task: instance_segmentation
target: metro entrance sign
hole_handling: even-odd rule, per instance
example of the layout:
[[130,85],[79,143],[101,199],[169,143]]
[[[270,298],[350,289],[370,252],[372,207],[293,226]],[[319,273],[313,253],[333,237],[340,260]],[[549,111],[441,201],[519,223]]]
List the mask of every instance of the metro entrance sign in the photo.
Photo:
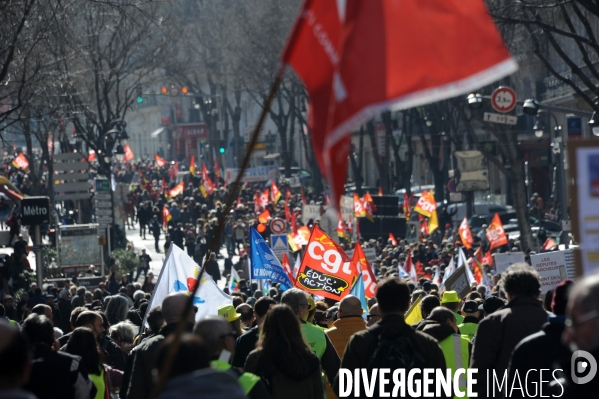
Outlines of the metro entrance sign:
[[501,86],[494,90],[491,96],[491,103],[493,108],[497,111],[502,113],[506,113],[511,111],[516,107],[517,101],[516,94],[514,90],[508,87],[503,87]]

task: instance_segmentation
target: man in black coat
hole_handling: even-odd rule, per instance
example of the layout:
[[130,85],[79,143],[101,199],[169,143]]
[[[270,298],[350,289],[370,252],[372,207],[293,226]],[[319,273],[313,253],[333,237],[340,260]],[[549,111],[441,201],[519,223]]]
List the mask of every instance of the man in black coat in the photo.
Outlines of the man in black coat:
[[485,317],[479,324],[476,335],[474,339],[470,367],[478,370],[478,380],[477,389],[479,396],[487,392],[487,370],[493,370],[500,380],[507,371],[512,351],[522,339],[532,334],[539,332],[548,319],[548,315],[538,297],[540,293],[540,283],[538,273],[530,268],[529,264],[520,263],[510,266],[502,275],[501,284],[508,297],[508,303],[504,308]]

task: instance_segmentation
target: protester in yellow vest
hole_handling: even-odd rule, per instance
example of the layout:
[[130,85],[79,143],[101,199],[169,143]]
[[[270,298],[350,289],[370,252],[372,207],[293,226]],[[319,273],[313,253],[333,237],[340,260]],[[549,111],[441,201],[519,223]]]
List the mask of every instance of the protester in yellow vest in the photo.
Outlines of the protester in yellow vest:
[[199,335],[205,342],[210,351],[208,355],[212,366],[216,370],[228,373],[236,378],[239,383],[242,387],[246,395],[249,399],[268,397],[269,395],[267,389],[258,376],[246,372],[242,373],[231,366],[230,361],[234,355],[236,334],[227,320],[220,316],[207,316],[196,324],[192,333]]
[[[468,338],[459,334],[455,314],[449,309],[442,307],[436,307],[425,321],[419,325],[418,330],[428,334],[437,340],[442,351],[445,359],[447,369],[451,369],[452,377],[456,374],[456,369],[466,369],[469,367],[470,349],[470,343]],[[462,374],[459,379],[460,392],[466,393],[466,379],[465,374]],[[467,398],[464,394],[463,398]],[[454,398],[458,397],[454,395]]]
[[293,288],[284,292],[281,298],[281,303],[289,306],[296,315],[300,321],[302,333],[308,345],[320,360],[321,366],[328,380],[332,383],[340,367],[340,359],[334,347],[322,328],[306,322],[310,310],[309,295],[300,289]]
[[466,301],[462,307],[462,311],[464,319],[463,323],[457,325],[461,334],[465,336],[471,341],[476,333],[478,326],[479,306],[476,301]]
[[463,316],[458,313],[460,308],[461,301],[456,291],[444,291],[441,301],[441,306],[450,309],[454,314],[456,316],[457,324],[463,323]]

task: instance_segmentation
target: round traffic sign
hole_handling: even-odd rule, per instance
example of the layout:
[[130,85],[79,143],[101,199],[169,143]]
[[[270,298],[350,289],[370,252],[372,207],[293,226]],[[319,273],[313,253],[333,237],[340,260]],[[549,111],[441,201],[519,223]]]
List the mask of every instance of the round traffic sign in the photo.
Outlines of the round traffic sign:
[[451,193],[455,193],[456,191],[456,184],[455,179],[450,179],[447,185],[448,191]]
[[270,228],[272,233],[277,234],[281,234],[285,232],[287,228],[287,226],[286,221],[280,218],[274,218],[270,223]]
[[517,103],[516,94],[514,90],[508,87],[503,87],[499,86],[493,93],[491,97],[491,103],[494,109],[499,112],[506,113],[512,111],[515,107]]

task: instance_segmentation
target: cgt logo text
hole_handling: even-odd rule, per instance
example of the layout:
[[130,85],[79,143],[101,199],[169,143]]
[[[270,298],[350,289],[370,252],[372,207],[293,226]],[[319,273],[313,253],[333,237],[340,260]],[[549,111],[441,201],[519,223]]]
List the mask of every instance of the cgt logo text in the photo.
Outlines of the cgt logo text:
[[[479,397],[473,389],[477,382],[478,369],[457,369],[452,373],[451,369],[435,369],[431,368],[404,370],[406,369],[356,369],[352,370],[341,368],[339,372],[339,397],[407,397],[437,397],[441,396],[468,397]],[[562,397],[565,391],[564,380],[559,377],[561,369],[531,369],[524,372],[515,370],[510,379],[506,370],[503,374],[490,370],[486,370],[486,396],[501,396],[507,398],[514,396],[521,397],[552,397],[557,398]],[[586,384],[594,378],[597,372],[597,362],[589,352],[579,350],[573,353],[571,360],[572,382],[576,384]],[[555,386],[552,392],[546,392],[542,389],[549,384]]]

